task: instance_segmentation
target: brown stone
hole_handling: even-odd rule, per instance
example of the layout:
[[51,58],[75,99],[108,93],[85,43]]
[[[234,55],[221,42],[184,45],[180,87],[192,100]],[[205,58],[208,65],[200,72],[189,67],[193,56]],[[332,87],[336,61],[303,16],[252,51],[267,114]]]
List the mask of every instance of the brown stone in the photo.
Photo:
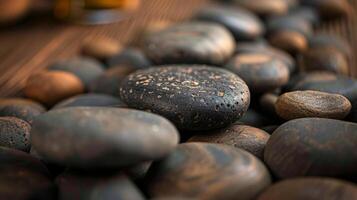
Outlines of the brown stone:
[[152,197],[160,197],[173,196],[206,200],[221,199],[232,200],[238,197],[243,200],[248,199],[254,199],[261,192],[270,185],[271,181],[269,172],[261,161],[249,153],[243,150],[224,145],[204,143],[186,143],[178,146],[178,148],[168,156],[162,160],[153,164],[148,173],[147,180],[148,194]]
[[113,56],[119,53],[120,53],[122,47],[121,46],[118,41],[108,38],[95,38],[97,39],[93,39],[85,41],[82,48],[82,53],[87,56],[88,56],[102,60]]
[[349,100],[345,97],[341,95],[322,92],[316,91],[295,91],[293,92],[285,93],[279,97],[275,105],[276,111],[278,115],[284,119],[289,120],[298,118],[311,117],[329,118],[336,119],[344,119],[349,113],[351,109],[351,104]]
[[32,75],[28,80],[24,90],[25,95],[30,98],[38,101],[49,106],[53,105],[58,102],[64,99],[84,92],[84,88],[83,84],[79,78],[72,74],[67,72],[57,71],[45,71],[40,73]]
[[243,149],[251,153],[257,157],[263,160],[263,154],[265,146],[270,136],[269,134],[264,131],[260,129],[249,126],[243,125],[233,125],[224,129],[202,134],[196,135],[189,139],[189,142],[203,142],[223,144],[229,145],[234,147]]

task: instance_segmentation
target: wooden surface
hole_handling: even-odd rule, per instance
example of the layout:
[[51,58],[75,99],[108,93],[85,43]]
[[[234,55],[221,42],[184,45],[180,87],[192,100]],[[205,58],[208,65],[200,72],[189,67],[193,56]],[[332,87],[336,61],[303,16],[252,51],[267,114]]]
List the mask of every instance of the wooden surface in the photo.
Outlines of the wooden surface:
[[[45,68],[55,60],[76,55],[83,40],[103,36],[107,36],[116,39],[124,44],[131,44],[135,38],[135,33],[139,31],[147,22],[155,20],[163,20],[178,21],[187,18],[197,9],[209,0],[143,0],[143,4],[141,8],[129,18],[115,24],[96,26],[78,26],[54,23],[51,19],[29,21],[15,28],[0,29],[0,97],[10,96],[18,94],[25,83],[29,75]],[[348,39],[353,48],[353,52],[357,52],[357,16],[355,12],[351,19],[324,23],[318,31],[325,32],[335,33]],[[351,75],[357,75],[356,62],[357,64],[357,56],[351,57]],[[357,8],[357,0],[350,0],[354,8]]]
[[182,20],[190,16],[205,0],[143,0],[142,7],[129,18],[117,23],[108,25],[92,26],[79,26],[54,23],[52,20],[35,20],[35,22],[27,22],[19,27],[0,30],[0,97],[15,95],[20,91],[29,75],[47,67],[49,63],[61,58],[72,57],[78,52],[80,45],[85,39],[106,36],[119,40],[123,44],[130,44],[135,38],[135,33],[150,21],[164,20],[177,21]]

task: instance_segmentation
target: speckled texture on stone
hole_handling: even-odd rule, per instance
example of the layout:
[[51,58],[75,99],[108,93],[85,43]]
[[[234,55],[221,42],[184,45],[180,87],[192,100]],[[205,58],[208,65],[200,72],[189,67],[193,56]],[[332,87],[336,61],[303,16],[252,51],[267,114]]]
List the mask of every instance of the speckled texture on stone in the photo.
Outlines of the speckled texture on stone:
[[155,64],[204,64],[221,65],[233,54],[235,47],[235,41],[233,36],[225,27],[215,23],[205,22],[188,22],[176,25],[155,33],[156,34],[149,34],[144,40],[144,51],[152,62]]
[[226,126],[238,120],[245,112],[248,108],[250,101],[250,94],[247,86],[241,78],[226,70],[218,68],[196,65],[198,66],[165,66],[139,71],[128,76],[122,83],[120,91],[121,99],[130,107],[153,112],[161,115],[172,121],[179,129],[190,130],[206,130],[218,128]]
[[26,122],[20,119],[13,117],[0,117],[0,146],[2,146],[19,150],[29,152],[31,147],[30,142],[30,135],[31,125]]
[[176,129],[169,121],[159,116],[150,113],[134,110],[119,108],[91,107],[76,107],[74,108],[66,108],[50,111],[36,118],[31,131],[31,143],[40,156],[46,160],[79,168],[91,169],[98,168],[114,168],[123,167],[140,163],[145,161],[159,159],[171,152],[176,146],[179,140],[179,137]]

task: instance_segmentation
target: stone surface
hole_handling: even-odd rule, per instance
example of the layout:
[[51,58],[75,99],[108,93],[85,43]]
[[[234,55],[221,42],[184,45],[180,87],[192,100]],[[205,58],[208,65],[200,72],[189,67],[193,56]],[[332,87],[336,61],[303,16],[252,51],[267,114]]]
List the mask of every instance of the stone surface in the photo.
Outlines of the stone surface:
[[176,146],[179,140],[177,131],[173,125],[165,119],[156,115],[140,111],[118,108],[90,107],[77,107],[54,110],[40,116],[34,121],[31,133],[31,142],[36,151],[45,159],[54,162],[79,168],[93,169],[94,168],[107,168],[122,167],[139,163],[145,161],[153,160],[161,158],[171,152]]
[[234,147],[243,149],[251,153],[257,157],[263,160],[263,154],[265,146],[270,136],[269,134],[264,131],[260,129],[249,126],[243,125],[236,125],[236,124],[227,128],[207,133],[198,134],[190,138],[189,142],[203,142],[223,144],[229,145]]
[[127,65],[119,65],[121,66],[113,67],[111,68],[106,71],[100,76],[94,80],[89,84],[88,91],[91,93],[95,93],[106,94],[114,96],[118,96],[118,93],[120,86],[121,81],[128,75],[134,71],[136,70],[132,67]]
[[129,200],[144,200],[145,198],[132,182],[126,176],[122,174],[106,175],[99,175],[81,174],[74,172],[66,172],[56,178],[56,183],[59,189],[59,196],[58,200],[112,200],[116,199]]
[[322,0],[324,1],[318,0],[303,0],[300,2],[304,5],[311,6],[318,10],[321,16],[322,16],[329,19],[334,18],[345,17],[350,15],[352,11],[352,7],[347,0]]
[[30,139],[30,135],[31,125],[26,122],[20,119],[13,117],[0,117],[0,146],[2,146],[19,150],[29,152],[31,147],[29,139]]
[[164,159],[153,164],[148,173],[148,194],[152,197],[158,197],[173,196],[206,200],[209,199],[237,199],[237,195],[241,200],[249,199],[253,199],[268,186],[270,185],[271,181],[269,173],[263,163],[246,151],[224,145],[203,143],[188,143],[179,145],[176,150]]
[[327,71],[343,75],[348,75],[349,73],[349,64],[346,56],[340,51],[334,48],[325,48],[319,47],[321,48],[311,48],[305,52],[304,53],[302,57],[301,71]]
[[227,69],[238,75],[240,77],[246,82],[249,88],[251,93],[260,93],[270,91],[278,88],[282,86],[288,82],[289,78],[289,72],[288,68],[281,60],[277,59],[272,56],[266,54],[260,53],[242,53],[234,56],[228,63],[225,67]]
[[289,8],[289,2],[286,0],[276,0],[272,1],[260,0],[229,0],[231,1],[237,5],[244,7],[249,10],[259,15],[264,17],[271,16],[282,15],[287,13]]
[[132,68],[139,69],[146,68],[152,65],[151,64],[151,63],[144,53],[139,49],[135,48],[125,48],[127,49],[123,49],[121,53],[109,58],[105,60],[106,65],[110,68],[124,65],[127,66],[134,67]]
[[202,64],[221,65],[233,54],[235,47],[235,40],[231,33],[224,27],[216,23],[204,22],[186,22],[186,23],[175,25],[154,34],[151,34],[144,39],[144,51],[151,61],[155,64]]
[[79,79],[74,75],[68,72],[58,71],[43,71],[45,72],[38,73],[31,76],[28,79],[24,89],[24,93],[28,98],[33,99],[42,103],[48,106],[52,106],[62,100],[75,95],[80,94],[84,92],[84,86],[80,79]]
[[346,200],[357,199],[357,188],[355,184],[335,179],[327,178],[323,178],[318,177],[314,178],[300,178],[287,180],[279,182],[275,184],[270,187],[264,192],[259,196],[258,200],[286,199],[293,200],[302,200],[300,199],[309,200],[315,200],[319,199],[330,200]]
[[263,24],[258,17],[246,10],[237,7],[227,6],[211,6],[209,7],[205,7],[200,10],[193,19],[204,21],[213,22],[221,24],[231,31],[237,41],[246,40],[253,40],[263,35],[265,31],[264,25]]
[[92,57],[101,60],[114,56],[117,54],[119,54],[122,48],[118,41],[115,40],[110,38],[98,38],[94,39],[88,40],[83,43],[82,49],[82,53],[86,56]]
[[28,123],[32,123],[33,119],[37,116],[45,112],[47,110],[42,105],[36,102],[29,99],[15,98],[1,98],[0,101],[0,116],[7,117],[14,117],[27,121]]
[[275,105],[276,111],[278,115],[284,119],[289,120],[298,118],[313,117],[327,118],[338,119],[344,119],[349,113],[351,109],[351,104],[349,100],[345,97],[341,95],[322,92],[316,91],[295,91],[293,92],[285,93],[279,97]]
[[82,95],[78,95],[65,100],[55,105],[52,109],[56,109],[70,107],[126,107],[124,103],[119,99],[115,97],[109,95],[99,94],[84,94]]
[[348,57],[352,55],[352,49],[349,43],[343,38],[336,35],[320,33],[319,34],[315,34],[311,37],[309,39],[309,44],[310,48],[333,48],[341,52],[346,56]]
[[97,61],[93,59],[85,57],[78,57],[74,58],[63,60],[58,61],[51,65],[48,69],[52,71],[56,70],[59,71],[63,71],[71,73],[77,76],[83,83],[86,87],[87,87],[90,82],[99,76],[104,72],[103,66]]
[[130,107],[142,110],[149,110],[165,117],[172,121],[179,129],[190,130],[206,130],[224,127],[238,120],[245,112],[249,106],[250,98],[250,94],[247,85],[236,75],[226,70],[218,68],[196,65],[187,65],[183,66],[165,66],[138,71],[128,76],[122,83],[120,94],[122,100]]
[[304,118],[290,121],[282,125],[273,133],[268,142],[265,149],[264,158],[265,162],[276,176],[282,179],[300,176],[319,176],[342,177],[352,178],[356,177],[357,155],[354,150],[357,148],[357,124],[353,123],[330,119],[316,118]]

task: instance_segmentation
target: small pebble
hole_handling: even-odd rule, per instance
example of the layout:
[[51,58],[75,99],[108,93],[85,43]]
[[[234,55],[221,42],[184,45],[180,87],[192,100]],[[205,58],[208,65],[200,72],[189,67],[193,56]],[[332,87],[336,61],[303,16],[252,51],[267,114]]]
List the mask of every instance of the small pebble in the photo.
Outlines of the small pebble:
[[113,56],[120,53],[122,47],[121,46],[118,41],[108,38],[95,38],[97,39],[93,39],[85,41],[82,48],[82,53],[83,55],[95,58],[99,60],[103,60],[105,59]]
[[45,112],[46,108],[42,105],[36,102],[29,99],[19,98],[1,98],[0,101],[0,116],[5,117],[15,117],[26,121],[31,124],[34,118],[39,115]]
[[249,10],[250,10],[260,16],[265,17],[271,16],[282,15],[287,13],[289,9],[289,1],[285,0],[277,0],[271,1],[273,0],[268,1],[264,0],[229,0],[231,1],[236,4],[236,5],[241,6]]
[[205,22],[186,22],[186,23],[175,25],[154,34],[149,35],[144,42],[144,51],[151,61],[155,64],[204,64],[221,65],[233,54],[235,47],[235,41],[233,36],[225,27],[215,23]]
[[351,109],[351,104],[349,100],[345,97],[341,95],[322,92],[316,91],[296,91],[282,94],[276,102],[275,106],[277,114],[281,117],[286,120],[290,120],[299,118],[312,117],[326,118],[339,119],[344,119],[349,113]]
[[264,131],[260,129],[244,125],[233,125],[229,127],[224,129],[223,129],[193,136],[188,142],[203,142],[223,144],[229,145],[234,147],[243,149],[251,153],[260,159],[263,159],[263,154],[265,146],[270,136],[269,134]]
[[31,76],[28,79],[24,89],[24,94],[29,98],[40,102],[48,106],[52,106],[62,100],[75,95],[80,94],[84,92],[84,86],[81,81],[81,80],[71,73],[59,71],[43,71],[45,72],[38,73]]
[[106,65],[110,68],[112,68],[120,66],[126,66],[131,67],[135,69],[140,69],[147,68],[152,65],[150,61],[147,57],[140,49],[134,48],[126,48],[121,51],[121,53],[109,58],[105,60]]

